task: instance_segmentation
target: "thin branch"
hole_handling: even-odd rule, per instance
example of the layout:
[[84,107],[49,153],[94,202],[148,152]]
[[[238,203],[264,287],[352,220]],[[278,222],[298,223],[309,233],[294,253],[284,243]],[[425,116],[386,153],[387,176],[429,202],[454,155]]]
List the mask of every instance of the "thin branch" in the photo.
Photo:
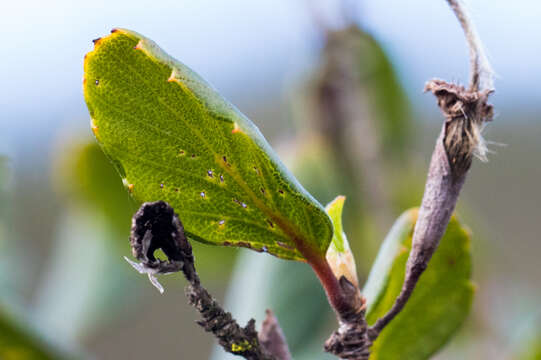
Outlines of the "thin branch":
[[[130,239],[133,255],[142,263],[136,263],[127,259],[139,272],[148,274],[153,284],[163,293],[163,289],[156,279],[154,275],[181,271],[189,282],[185,290],[189,303],[199,311],[203,319],[196,322],[208,332],[212,332],[226,352],[238,355],[250,360],[290,360],[289,352],[284,338],[271,337],[269,325],[264,326],[262,335],[265,343],[261,345],[255,326],[255,322],[252,318],[245,327],[240,327],[230,313],[226,312],[202,285],[195,268],[191,245],[185,236],[183,226],[173,209],[165,202],[160,201],[151,203],[144,203],[134,216],[132,222],[132,229]],[[160,248],[169,259],[166,261],[155,258],[154,252]],[[273,352],[276,347],[286,349],[287,353]],[[279,327],[274,318],[274,332]]]
[[458,19],[464,31],[470,50],[470,82],[468,90],[461,86],[440,80],[433,80],[427,83],[425,90],[433,93],[436,97],[440,108],[445,116],[445,120],[434,150],[429,168],[425,190],[417,222],[414,231],[411,250],[406,267],[406,276],[400,293],[391,309],[369,329],[369,337],[374,341],[388,323],[404,308],[444,233],[454,209],[472,161],[473,155],[477,152],[484,156],[484,143],[480,133],[484,124],[492,119],[493,113],[492,106],[487,103],[488,97],[492,92],[492,72],[473,24],[464,10],[461,2],[457,0],[446,0]]
[[485,90],[492,90],[494,86],[493,83],[494,74],[485,52],[484,47],[479,37],[475,27],[466,9],[466,5],[460,0],[446,0],[457,18],[464,32],[470,53],[470,91]]

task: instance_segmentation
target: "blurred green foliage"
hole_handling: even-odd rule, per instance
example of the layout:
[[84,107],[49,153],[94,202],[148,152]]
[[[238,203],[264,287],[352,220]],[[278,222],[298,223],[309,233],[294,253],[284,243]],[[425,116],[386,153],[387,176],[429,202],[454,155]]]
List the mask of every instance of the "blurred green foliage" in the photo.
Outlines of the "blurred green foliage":
[[[421,360],[428,359],[444,345],[460,326],[469,314],[474,294],[474,288],[471,280],[471,271],[470,236],[454,216],[450,222],[438,248],[404,308],[384,329],[372,346],[371,359],[390,360],[394,359]],[[411,247],[412,236],[417,216],[417,208],[404,213],[397,221],[383,243],[362,294],[367,298],[367,321],[371,326],[391,308],[400,292],[404,280],[406,264]]]
[[7,268],[8,264],[4,260],[9,245],[6,240],[6,229],[4,228],[8,209],[10,205],[8,202],[9,198],[7,185],[8,181],[8,162],[7,158],[0,156],[0,245],[3,274],[0,278],[0,359],[5,360],[30,360],[67,359],[67,354],[56,345],[53,345],[35,325],[32,320],[24,311],[14,304],[14,300],[8,301],[8,299],[13,299],[17,296],[10,291],[10,286],[4,282],[4,277],[10,276],[14,269]]
[[[315,108],[327,107],[330,100],[324,98],[331,96],[338,96],[345,97],[351,95],[342,93],[332,94],[332,92],[351,91],[355,101],[361,104],[362,112],[355,115],[366,117],[365,121],[374,121],[376,140],[381,143],[380,149],[387,160],[394,159],[402,160],[407,159],[407,149],[412,133],[412,119],[409,101],[403,87],[398,79],[396,70],[383,48],[373,36],[356,25],[351,25],[335,31],[328,31],[322,59],[322,67],[319,73],[315,78],[314,94]],[[334,111],[334,119],[324,121],[320,126],[324,129],[336,128],[330,131],[340,132],[339,125],[347,127],[349,124],[335,124],[336,118],[341,115]],[[342,88],[350,81],[347,77],[353,80],[358,87]],[[323,112],[319,117],[324,117]]]
[[536,341],[531,344],[529,349],[524,352],[518,359],[521,360],[541,360],[541,339],[537,339]]
[[344,224],[358,262],[360,272],[368,272],[368,263],[377,249],[378,239],[385,235],[386,227],[404,209],[418,204],[421,198],[423,179],[419,177],[411,160],[411,148],[413,120],[409,101],[390,60],[383,48],[374,37],[354,23],[342,29],[327,31],[319,65],[306,83],[302,92],[294,97],[293,112],[299,131],[299,145],[291,164],[296,175],[303,185],[323,203],[328,203],[338,194],[344,194],[348,199],[344,212]]
[[3,245],[6,230],[5,225],[8,209],[8,191],[7,187],[8,179],[8,159],[0,155],[0,250]]
[[5,360],[52,360],[73,359],[78,357],[68,355],[56,346],[51,344],[33,325],[29,319],[21,312],[14,312],[12,307],[8,305],[5,301],[0,301],[0,359]]
[[537,308],[536,315],[530,316],[522,330],[517,332],[518,336],[516,341],[513,359],[516,360],[541,360],[541,313]]
[[97,143],[91,140],[87,141],[82,140],[73,144],[57,155],[54,184],[65,199],[90,208],[103,215],[107,220],[107,224],[114,233],[113,238],[120,240],[114,245],[122,245],[121,250],[129,250],[128,238],[131,222],[131,216],[137,210],[138,205],[129,195],[124,188],[118,174]]

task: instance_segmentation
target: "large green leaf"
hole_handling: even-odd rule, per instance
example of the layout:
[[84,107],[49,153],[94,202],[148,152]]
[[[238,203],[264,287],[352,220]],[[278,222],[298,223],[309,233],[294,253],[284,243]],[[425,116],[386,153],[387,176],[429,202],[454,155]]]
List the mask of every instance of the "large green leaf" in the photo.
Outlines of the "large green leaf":
[[[453,216],[437,250],[417,285],[412,296],[402,311],[382,332],[373,345],[371,359],[376,360],[394,359],[415,360],[427,359],[444,345],[461,325],[467,316],[473,299],[474,289],[471,279],[470,235]],[[413,209],[406,212],[397,220],[383,244],[371,272],[363,293],[368,300],[367,321],[372,324],[389,310],[400,291],[405,276],[405,266],[411,247],[411,239],[417,216],[417,210]]]
[[91,117],[92,128],[105,153],[113,160],[125,183],[136,199],[143,201],[166,200],[177,210],[190,237],[214,244],[248,247],[260,251],[265,251],[283,258],[300,260],[321,259],[324,255],[332,236],[331,222],[320,204],[310,196],[280,162],[256,127],[243,115],[194,72],[162,51],[155,43],[134,32],[126,30],[114,30],[112,34],[95,42],[95,49],[86,55],[84,89],[85,97]]

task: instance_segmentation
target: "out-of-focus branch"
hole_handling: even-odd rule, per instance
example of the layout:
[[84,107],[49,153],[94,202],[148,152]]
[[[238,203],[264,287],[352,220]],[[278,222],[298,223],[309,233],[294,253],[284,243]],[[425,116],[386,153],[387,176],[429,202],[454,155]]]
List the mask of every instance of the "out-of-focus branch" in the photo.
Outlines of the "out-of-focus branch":
[[[130,241],[133,254],[141,263],[137,263],[128,260],[139,272],[148,274],[153,284],[163,293],[163,289],[155,278],[155,274],[166,274],[181,271],[189,282],[185,290],[189,303],[199,311],[202,317],[197,323],[207,331],[213,333],[225,351],[238,355],[250,360],[291,360],[284,336],[277,336],[282,333],[275,318],[268,314],[262,332],[259,336],[255,328],[255,322],[252,318],[245,327],[240,327],[236,320],[227,312],[220,305],[201,284],[200,280],[195,268],[191,245],[185,236],[182,224],[172,208],[165,202],[159,201],[151,203],[144,203],[133,217]],[[154,252],[160,248],[169,259],[166,261],[155,258]]]
[[388,197],[385,164],[381,139],[381,126],[365,92],[367,84],[363,81],[360,73],[359,58],[362,54],[362,43],[360,39],[364,37],[361,29],[350,23],[345,29],[328,32],[325,50],[325,60],[321,73],[315,86],[315,116],[317,128],[332,149],[342,177],[346,178],[358,188],[351,196],[358,197],[351,204],[366,204],[366,209],[371,209],[370,214],[374,217],[377,229],[383,233],[391,218],[390,201]]
[[285,337],[276,317],[271,310],[266,310],[266,317],[262,324],[262,327],[259,334],[259,341],[261,345],[267,353],[273,355],[276,359],[285,360],[291,360],[292,358]]
[[477,153],[483,158],[486,151],[481,133],[484,124],[492,119],[493,113],[492,106],[487,103],[488,97],[492,92],[492,72],[472,22],[463,8],[463,4],[457,0],[446,0],[457,17],[464,31],[470,50],[470,59],[471,69],[469,89],[440,80],[433,80],[427,83],[425,90],[433,93],[436,97],[440,108],[445,116],[445,120],[434,150],[429,168],[425,190],[417,222],[415,226],[412,242],[412,248],[407,262],[405,279],[400,293],[391,309],[369,329],[369,337],[374,340],[388,323],[403,309],[410,297],[421,275],[424,271],[446,229],[472,161],[473,155]]

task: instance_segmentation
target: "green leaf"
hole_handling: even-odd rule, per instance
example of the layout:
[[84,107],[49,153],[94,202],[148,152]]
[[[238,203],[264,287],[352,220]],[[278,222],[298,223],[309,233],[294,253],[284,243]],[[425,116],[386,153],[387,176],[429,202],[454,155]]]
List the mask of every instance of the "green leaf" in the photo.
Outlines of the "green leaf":
[[338,196],[331,202],[326,206],[326,210],[332,221],[334,227],[334,231],[332,241],[330,247],[336,251],[342,253],[346,251],[346,248],[349,248],[349,244],[348,242],[342,226],[342,213],[345,200],[345,196]]
[[332,220],[334,228],[334,232],[332,240],[326,254],[326,258],[336,278],[339,279],[344,276],[353,284],[358,287],[358,279],[357,275],[356,264],[347,239],[342,227],[342,213],[345,200],[345,196],[338,196],[326,206],[326,210]]
[[113,160],[125,183],[136,199],[143,201],[166,200],[175,208],[184,224],[188,235],[194,239],[215,244],[247,247],[289,259],[317,261],[324,256],[332,236],[332,225],[322,206],[306,192],[275,155],[257,128],[243,115],[194,72],[162,51],[155,43],[134,32],[120,29],[95,42],[95,49],[85,57],[84,94],[91,117],[92,128],[105,153]]
[[[393,359],[420,360],[427,359],[442,347],[451,337],[467,317],[473,299],[474,289],[471,278],[470,236],[454,216],[450,222],[437,250],[417,285],[412,296],[402,311],[382,332],[373,345],[370,359],[375,360]],[[417,216],[417,210],[413,209],[404,213],[396,222],[384,242],[373,267],[363,293],[367,299],[367,322],[372,324],[389,310],[400,291],[405,275],[405,266],[411,247],[411,239]]]

